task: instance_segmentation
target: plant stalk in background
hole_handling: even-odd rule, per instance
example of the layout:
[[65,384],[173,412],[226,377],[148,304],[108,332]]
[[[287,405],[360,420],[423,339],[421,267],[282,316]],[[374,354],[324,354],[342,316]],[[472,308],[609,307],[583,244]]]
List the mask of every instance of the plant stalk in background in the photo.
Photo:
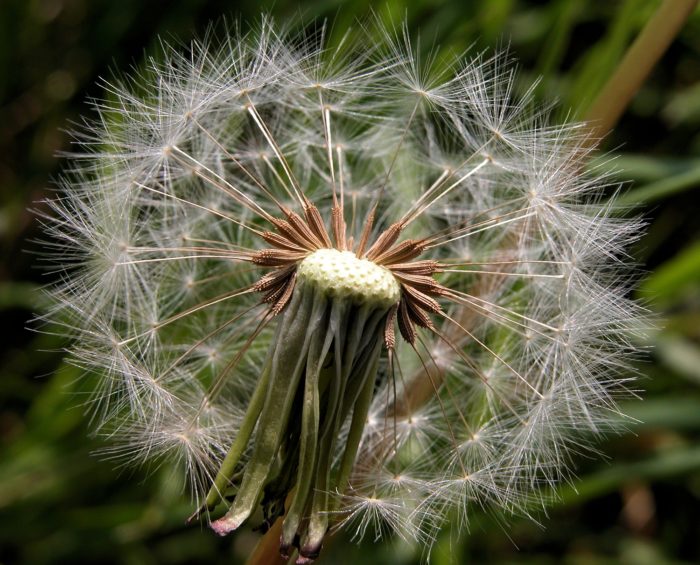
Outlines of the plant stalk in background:
[[661,5],[628,50],[617,68],[586,112],[585,119],[590,125],[591,132],[588,144],[593,147],[598,144],[604,136],[608,134],[618,121],[660,58],[680,31],[686,21],[698,4],[698,0],[664,0]]

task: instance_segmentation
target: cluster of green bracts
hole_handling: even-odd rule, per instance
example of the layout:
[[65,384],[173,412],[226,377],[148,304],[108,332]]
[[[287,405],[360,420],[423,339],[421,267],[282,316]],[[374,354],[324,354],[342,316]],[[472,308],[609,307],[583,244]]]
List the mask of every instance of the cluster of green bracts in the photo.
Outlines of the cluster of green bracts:
[[316,558],[329,525],[329,518],[334,509],[333,494],[344,490],[356,457],[373,394],[383,342],[383,332],[390,307],[371,301],[359,303],[342,296],[330,296],[324,289],[300,279],[289,304],[281,316],[258,384],[239,430],[207,497],[206,506],[210,512],[224,499],[232,498],[232,504],[225,516],[212,523],[212,529],[223,535],[239,527],[259,504],[263,506],[264,527],[268,527],[280,516],[284,515],[280,551],[287,556],[297,546],[302,557]]

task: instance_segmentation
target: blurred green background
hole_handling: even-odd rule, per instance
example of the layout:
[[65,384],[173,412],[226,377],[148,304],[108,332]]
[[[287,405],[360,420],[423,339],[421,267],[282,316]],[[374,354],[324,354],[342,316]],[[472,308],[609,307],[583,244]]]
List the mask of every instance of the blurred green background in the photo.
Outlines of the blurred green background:
[[[183,525],[190,510],[187,499],[165,469],[126,469],[95,455],[102,442],[91,438],[79,395],[88,392],[77,371],[62,362],[62,338],[26,330],[33,313],[46,307],[39,288],[53,277],[37,266],[40,230],[32,209],[40,207],[62,165],[56,151],[69,149],[70,122],[89,112],[87,99],[101,96],[97,79],[139,64],[145,53],[155,53],[159,36],[186,42],[224,15],[253,23],[264,9],[283,22],[328,18],[337,34],[371,12],[367,0],[268,1],[257,4],[233,0],[142,1],[138,0],[1,0],[0,7],[0,295],[3,341],[0,350],[0,565],[72,563],[129,564],[242,563],[258,537],[246,530],[222,540],[204,528]],[[599,446],[604,457],[578,460],[578,481],[561,489],[561,501],[538,517],[542,525],[519,519],[509,522],[474,514],[469,534],[459,537],[446,530],[431,554],[431,563],[494,563],[651,564],[700,562],[700,175],[700,11],[696,11],[604,146],[620,180],[630,181],[625,199],[650,221],[647,233],[630,252],[643,274],[638,294],[664,322],[643,345],[654,347],[641,364],[638,385],[644,400],[626,403],[623,410],[641,423],[627,422],[627,431]],[[420,29],[425,47],[458,52],[473,44],[475,50],[508,45],[520,61],[522,89],[541,76],[537,94],[544,100],[559,99],[559,119],[568,114],[581,115],[659,0],[558,0],[547,2],[516,0],[390,0],[374,7],[384,16],[398,22],[405,18],[413,34]],[[340,536],[325,549],[321,563],[419,563],[420,551],[392,543],[373,544],[371,538],[358,547]]]

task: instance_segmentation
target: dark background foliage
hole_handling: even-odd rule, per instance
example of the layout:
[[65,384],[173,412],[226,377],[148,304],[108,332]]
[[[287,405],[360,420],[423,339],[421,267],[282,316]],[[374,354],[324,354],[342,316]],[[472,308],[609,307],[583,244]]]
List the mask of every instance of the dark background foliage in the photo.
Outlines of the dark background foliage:
[[[46,307],[40,288],[53,277],[38,266],[40,226],[32,210],[49,192],[62,164],[56,152],[70,150],[69,124],[89,112],[88,99],[102,95],[97,79],[142,63],[145,54],[157,53],[159,38],[186,43],[224,15],[247,25],[258,20],[261,8],[291,26],[327,17],[335,34],[371,14],[368,0],[335,0],[252,2],[213,0],[1,0],[0,9],[0,303],[3,341],[0,351],[0,564],[109,563],[242,563],[258,537],[248,530],[221,541],[206,529],[184,525],[189,503],[165,467],[129,470],[92,453],[104,444],[89,437],[89,426],[80,403],[89,390],[77,371],[62,361],[62,337],[25,330],[33,314]],[[626,403],[627,432],[609,439],[600,448],[605,457],[577,461],[579,479],[561,489],[561,501],[539,516],[541,526],[525,519],[508,520],[474,514],[468,535],[442,534],[430,558],[433,563],[697,563],[700,559],[700,199],[700,14],[697,10],[605,144],[620,179],[629,181],[626,197],[650,221],[647,233],[630,252],[643,271],[637,293],[664,322],[643,345],[653,347],[640,369],[639,389],[645,400]],[[567,114],[582,115],[628,45],[657,6],[658,0],[587,1],[583,0],[391,0],[376,8],[381,16],[399,23],[405,18],[412,33],[421,32],[422,46],[442,52],[491,49],[507,44],[520,61],[522,88],[541,76],[536,94],[544,100],[560,99],[558,120]],[[358,547],[339,537],[328,544],[323,563],[417,563],[421,553],[397,544],[366,541]]]

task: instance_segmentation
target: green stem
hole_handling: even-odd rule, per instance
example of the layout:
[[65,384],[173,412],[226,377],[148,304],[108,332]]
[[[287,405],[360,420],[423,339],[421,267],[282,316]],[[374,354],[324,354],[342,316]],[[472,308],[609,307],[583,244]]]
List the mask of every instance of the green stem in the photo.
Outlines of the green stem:
[[[237,465],[248,444],[265,402],[269,384],[273,351],[269,351],[265,363],[261,378],[248,404],[248,408],[234,440],[217,474],[213,485],[207,495],[205,506],[208,511],[214,509],[223,498],[225,491],[229,487]],[[302,300],[297,298],[290,304],[288,309],[296,313]],[[275,342],[279,337],[282,324],[278,324],[275,337]]]
[[[306,530],[300,537],[300,555],[306,558],[314,559],[320,551],[322,538],[326,534],[328,517],[326,514],[333,448],[336,436],[337,422],[340,412],[340,406],[346,382],[340,363],[336,362],[336,373],[331,382],[325,407],[326,411],[323,426],[323,431],[320,435],[318,458],[314,475],[314,492],[309,505],[310,509]],[[336,360],[342,359],[341,342],[336,336],[335,351]],[[318,532],[323,532],[318,536]]]
[[[305,558],[315,558],[320,551],[323,540],[329,527],[330,492],[339,492],[338,480],[343,474],[342,468],[335,476],[335,483],[331,479],[332,454],[334,450],[336,438],[353,405],[357,404],[367,379],[373,384],[382,347],[381,330],[387,311],[375,311],[371,314],[369,308],[361,307],[348,323],[350,329],[347,340],[343,340],[344,348],[339,348],[336,354],[336,368],[340,370],[337,378],[341,385],[338,389],[338,398],[334,397],[333,412],[334,417],[324,427],[316,476],[316,488],[312,501],[306,530],[301,534],[300,555]],[[356,453],[357,446],[350,445],[346,442],[345,458],[348,451]]]
[[236,467],[248,443],[261,412],[267,391],[270,372],[269,364],[266,364],[260,381],[248,405],[247,410],[235,439],[230,448],[218,472],[213,485],[209,491],[205,503],[207,510],[213,510],[222,499],[225,492],[229,486]]
[[222,536],[239,527],[249,516],[258,501],[269,476],[285,432],[299,381],[304,368],[311,334],[316,330],[323,306],[322,301],[316,300],[313,292],[300,291],[301,303],[298,312],[286,311],[279,325],[284,341],[282,347],[277,340],[272,347],[273,353],[270,384],[258,425],[252,453],[246,467],[242,482],[231,507],[224,517],[212,523],[211,527]]
[[333,334],[326,326],[331,323],[332,313],[325,322],[323,331],[319,330],[315,333],[309,350],[302,408],[301,441],[296,485],[290,505],[284,519],[280,544],[280,550],[284,555],[289,554],[306,506],[309,493],[313,480],[313,471],[316,463],[320,414],[320,401],[319,382],[322,366],[332,342]]
[[340,493],[345,491],[350,474],[355,461],[366,423],[373,396],[374,386],[374,377],[377,372],[381,351],[381,342],[372,354],[373,362],[368,364],[363,379],[362,387],[354,405],[351,423],[346,443],[346,447],[341,462],[338,473],[337,488]]

